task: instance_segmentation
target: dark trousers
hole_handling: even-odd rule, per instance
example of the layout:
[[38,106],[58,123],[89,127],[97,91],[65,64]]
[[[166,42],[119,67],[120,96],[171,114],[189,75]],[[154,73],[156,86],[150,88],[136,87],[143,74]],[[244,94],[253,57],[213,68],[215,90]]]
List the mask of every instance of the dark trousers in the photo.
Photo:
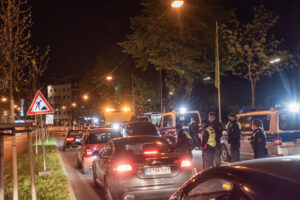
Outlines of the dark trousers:
[[231,155],[231,160],[232,162],[236,162],[240,161],[240,149],[239,151],[240,147],[240,144],[232,144],[230,145]]
[[192,138],[194,145],[194,147],[196,147],[200,148],[201,146],[201,142],[199,136],[198,138],[198,134],[190,134]]
[[220,166],[221,164],[221,145],[222,144],[218,143],[216,145],[215,152],[215,156],[214,154],[215,158],[215,162],[216,166]]
[[202,154],[203,158],[203,169],[208,169],[206,168],[214,167],[214,159],[215,149],[211,149],[207,150],[204,150],[202,151],[203,155]]

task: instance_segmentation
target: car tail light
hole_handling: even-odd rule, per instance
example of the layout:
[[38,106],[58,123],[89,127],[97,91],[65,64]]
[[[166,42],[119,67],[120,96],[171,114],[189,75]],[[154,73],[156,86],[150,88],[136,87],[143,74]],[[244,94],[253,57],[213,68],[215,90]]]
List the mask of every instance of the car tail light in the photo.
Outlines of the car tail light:
[[73,137],[67,137],[66,140],[68,142],[74,141],[75,138]]
[[192,164],[190,160],[182,160],[181,163],[181,168],[187,168],[192,166]]
[[122,173],[127,172],[131,172],[132,170],[132,166],[129,164],[121,164],[117,165],[114,169],[114,171],[116,171]]
[[280,137],[274,137],[274,146],[278,146],[282,145],[282,138]]
[[157,150],[146,150],[144,152],[143,150],[143,154],[146,156],[150,156],[157,155],[159,154],[159,151]]
[[92,150],[88,148],[85,150],[85,154],[89,156],[92,155]]

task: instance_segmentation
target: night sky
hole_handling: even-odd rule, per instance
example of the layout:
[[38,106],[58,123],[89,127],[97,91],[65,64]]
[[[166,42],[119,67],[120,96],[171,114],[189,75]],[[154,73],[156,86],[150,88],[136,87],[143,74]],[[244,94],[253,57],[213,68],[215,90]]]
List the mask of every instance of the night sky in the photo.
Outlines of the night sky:
[[[112,52],[116,53],[115,49],[117,49],[117,57],[122,58],[121,48],[118,47],[117,42],[123,41],[126,35],[130,33],[129,22],[129,18],[139,14],[140,8],[139,0],[110,0],[106,1],[100,0],[88,0],[84,1],[72,0],[31,0],[34,24],[33,31],[33,40],[40,46],[46,46],[48,43],[51,47],[50,62],[47,71],[47,76],[60,77],[73,74],[81,74],[88,70],[96,66],[98,56],[105,52]],[[278,28],[278,33],[286,39],[286,47],[296,52],[296,41],[300,39],[300,2],[297,0],[232,0],[232,6],[238,8],[238,14],[247,19],[249,12],[253,6],[260,2],[264,3],[266,7],[274,10],[281,18]]]

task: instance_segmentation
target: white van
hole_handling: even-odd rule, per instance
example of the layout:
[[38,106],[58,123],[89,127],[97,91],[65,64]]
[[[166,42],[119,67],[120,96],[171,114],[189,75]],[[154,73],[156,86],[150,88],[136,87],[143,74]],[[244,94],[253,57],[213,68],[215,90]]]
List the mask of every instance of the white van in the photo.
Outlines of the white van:
[[[293,155],[300,154],[300,113],[296,112],[292,112],[285,110],[276,110],[272,109],[270,110],[258,111],[238,114],[237,117],[241,125],[241,130],[240,149],[241,157],[251,158],[255,157],[250,142],[252,134],[251,124],[253,119],[257,118],[262,120],[267,139],[267,148],[270,156],[280,156]],[[231,155],[230,151],[230,147],[227,141],[228,137],[226,131],[221,139],[222,147],[222,159],[225,161],[229,161]]]
[[176,124],[180,124],[182,125],[184,130],[187,131],[192,117],[200,126],[201,118],[199,111],[192,111],[180,112],[176,110],[172,110],[174,111],[162,114],[160,123],[159,128],[161,136],[162,135],[170,135],[176,136],[176,132],[175,128]]

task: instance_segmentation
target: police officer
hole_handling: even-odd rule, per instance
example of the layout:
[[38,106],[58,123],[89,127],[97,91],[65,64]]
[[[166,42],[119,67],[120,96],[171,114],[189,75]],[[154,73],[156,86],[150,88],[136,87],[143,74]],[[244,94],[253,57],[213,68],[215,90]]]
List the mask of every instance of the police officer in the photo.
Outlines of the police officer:
[[260,158],[265,158],[269,156],[268,151],[266,147],[266,136],[263,127],[263,122],[259,119],[253,119],[252,122],[252,127],[253,133],[251,139],[251,143],[253,150],[255,159]]
[[240,130],[240,126],[237,120],[236,114],[232,113],[231,112],[228,116],[229,121],[227,125],[228,141],[229,145],[230,143],[231,157],[231,161],[234,162],[239,161],[240,159],[240,134],[241,134]]
[[194,143],[194,147],[196,148],[200,148],[200,140],[198,136],[199,128],[198,124],[194,119],[192,116],[191,121],[189,125],[189,133],[192,138],[192,139]]
[[222,125],[217,119],[216,113],[214,112],[210,112],[209,115],[209,120],[210,124],[213,128],[215,130],[216,138],[215,158],[215,162],[216,166],[220,166],[221,164],[221,145],[220,140],[222,136],[222,133],[223,129]]
[[203,169],[209,168],[214,166],[214,157],[216,144],[215,137],[215,130],[210,126],[208,121],[206,120],[202,120],[201,124],[202,132],[202,147],[203,165]]
[[190,135],[185,131],[182,129],[182,125],[181,124],[177,124],[175,128],[176,128],[177,134],[177,140],[176,147],[178,151],[183,153],[189,156],[192,156],[190,140],[192,139]]

